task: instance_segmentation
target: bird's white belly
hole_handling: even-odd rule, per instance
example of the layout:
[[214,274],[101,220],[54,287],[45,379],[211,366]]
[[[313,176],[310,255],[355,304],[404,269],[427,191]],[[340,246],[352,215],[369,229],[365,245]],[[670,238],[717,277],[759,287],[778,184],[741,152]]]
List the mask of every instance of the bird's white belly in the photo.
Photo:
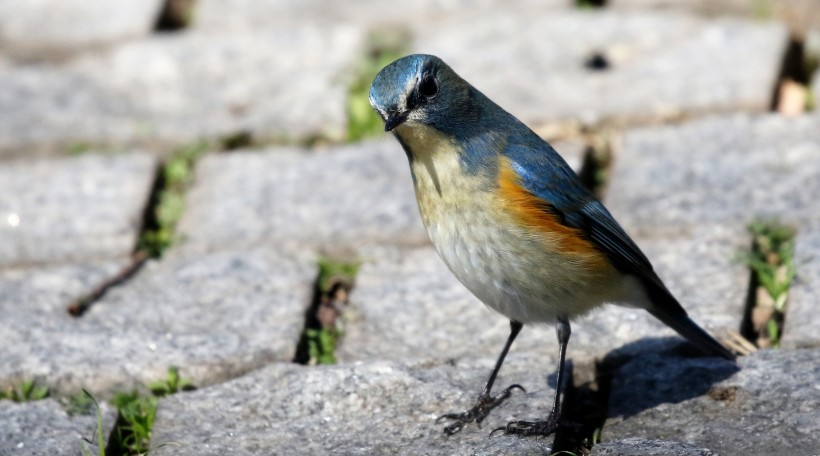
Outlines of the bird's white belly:
[[589,284],[584,282],[586,275],[565,262],[561,255],[545,249],[542,241],[500,224],[480,208],[462,208],[467,210],[425,217],[428,221],[426,225],[428,233],[442,259],[457,278],[486,305],[511,319],[522,322],[553,322],[558,315],[574,316],[585,313],[603,302],[604,298],[589,292]]

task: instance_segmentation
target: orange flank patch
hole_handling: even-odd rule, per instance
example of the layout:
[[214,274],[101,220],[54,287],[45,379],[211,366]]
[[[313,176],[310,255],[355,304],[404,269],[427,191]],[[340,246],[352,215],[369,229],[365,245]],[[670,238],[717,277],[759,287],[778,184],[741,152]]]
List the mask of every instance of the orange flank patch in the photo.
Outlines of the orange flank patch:
[[524,188],[520,183],[520,177],[504,159],[500,164],[498,179],[499,196],[506,212],[512,216],[514,220],[529,231],[541,234],[547,243],[559,254],[568,255],[591,270],[605,274],[611,270],[612,266],[603,253],[597,250],[590,241],[584,238],[577,229],[562,224],[556,215],[550,211],[549,203],[545,202]]

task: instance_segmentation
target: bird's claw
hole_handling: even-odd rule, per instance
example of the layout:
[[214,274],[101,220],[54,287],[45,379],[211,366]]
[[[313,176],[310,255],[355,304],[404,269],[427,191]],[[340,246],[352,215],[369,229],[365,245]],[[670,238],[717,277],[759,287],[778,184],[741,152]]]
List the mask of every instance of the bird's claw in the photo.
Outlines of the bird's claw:
[[561,422],[559,418],[554,415],[550,415],[546,420],[532,421],[513,421],[504,426],[495,429],[490,433],[490,437],[497,432],[501,432],[505,435],[513,434],[523,436],[530,436],[545,437],[553,434],[562,426],[571,427],[575,428],[579,424],[568,422]]
[[453,435],[459,432],[467,424],[471,422],[475,422],[479,425],[489,414],[494,408],[498,406],[510,396],[512,390],[517,389],[527,392],[521,385],[513,384],[494,397],[487,395],[481,394],[478,399],[475,405],[467,411],[459,413],[450,413],[439,416],[436,420],[436,424],[445,419],[456,421],[444,428],[444,433],[448,435]]
[[523,436],[548,436],[556,432],[558,428],[558,422],[550,416],[547,420],[539,421],[512,421],[505,426],[494,429],[490,435],[492,435],[496,432],[501,431],[506,435],[511,434]]

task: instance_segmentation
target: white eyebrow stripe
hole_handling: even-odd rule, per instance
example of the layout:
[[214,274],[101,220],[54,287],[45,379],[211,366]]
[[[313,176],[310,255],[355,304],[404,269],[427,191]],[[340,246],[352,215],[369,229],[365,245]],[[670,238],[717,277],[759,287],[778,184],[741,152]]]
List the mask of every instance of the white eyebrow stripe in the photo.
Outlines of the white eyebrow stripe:
[[407,98],[409,93],[414,90],[417,84],[419,79],[419,75],[415,75],[417,76],[408,80],[400,96],[399,101],[399,108],[403,111],[407,111]]

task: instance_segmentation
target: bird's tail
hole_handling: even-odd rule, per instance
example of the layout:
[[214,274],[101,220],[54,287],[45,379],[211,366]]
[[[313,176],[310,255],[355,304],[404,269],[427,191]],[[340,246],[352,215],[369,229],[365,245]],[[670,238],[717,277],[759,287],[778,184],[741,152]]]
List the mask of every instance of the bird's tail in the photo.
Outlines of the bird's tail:
[[675,301],[676,306],[655,306],[648,310],[651,314],[673,329],[706,354],[715,356],[719,356],[731,360],[735,360],[735,355],[731,352],[688,317],[684,309]]

